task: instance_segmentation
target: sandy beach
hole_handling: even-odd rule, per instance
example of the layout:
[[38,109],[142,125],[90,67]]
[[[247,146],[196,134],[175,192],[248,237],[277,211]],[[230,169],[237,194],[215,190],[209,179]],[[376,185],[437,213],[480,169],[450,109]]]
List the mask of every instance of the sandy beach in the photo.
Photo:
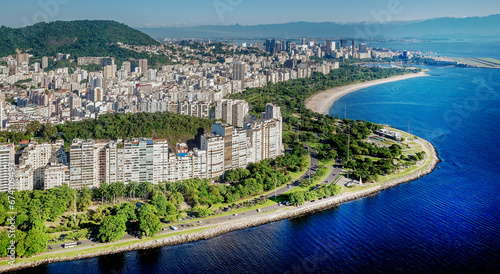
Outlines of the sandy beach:
[[325,114],[329,114],[330,109],[336,100],[348,94],[358,90],[373,86],[392,82],[404,80],[418,77],[427,76],[426,71],[422,71],[422,72],[410,74],[395,76],[388,78],[375,80],[352,85],[333,88],[319,93],[314,95],[307,99],[305,104],[306,108],[318,113]]
[[[223,222],[210,224],[209,221],[186,231],[178,232],[173,231],[147,239],[124,239],[111,243],[86,246],[69,250],[64,249],[40,254],[29,258],[23,258],[17,259],[15,265],[8,265],[6,259],[0,261],[0,273],[19,269],[32,267],[44,264],[88,258],[130,251],[154,248],[212,238],[228,232],[305,215],[334,207],[342,203],[373,195],[391,187],[418,179],[432,172],[440,161],[433,144],[420,138],[414,142],[418,142],[426,153],[426,159],[414,170],[408,173],[404,172],[394,178],[384,182],[367,185],[359,190],[338,195],[311,202],[307,202],[303,205],[297,207],[287,206],[265,213],[243,216],[239,219],[229,219]],[[426,76],[425,71],[420,73],[398,76],[331,89],[315,95],[306,101],[306,107],[314,111],[327,114],[334,101],[351,92],[367,87],[417,77]]]
[[151,239],[140,240],[136,239],[122,240],[112,243],[104,244],[100,244],[69,250],[61,250],[52,252],[48,252],[29,258],[18,259],[13,266],[6,264],[5,260],[0,265],[0,273],[19,269],[32,267],[44,264],[89,258],[135,250],[140,250],[195,241],[212,238],[233,231],[253,227],[269,223],[314,213],[315,212],[331,208],[342,203],[370,196],[397,185],[412,181],[431,173],[439,162],[437,151],[431,143],[419,138],[416,142],[420,143],[427,156],[418,168],[410,173],[390,180],[382,183],[375,183],[359,190],[338,195],[313,202],[306,202],[304,205],[296,207],[287,206],[273,212],[266,213],[245,217],[239,220],[231,220],[218,224],[206,224],[196,228],[206,228],[200,232],[194,229],[192,234],[189,230],[182,233],[172,231],[168,234],[156,236]]

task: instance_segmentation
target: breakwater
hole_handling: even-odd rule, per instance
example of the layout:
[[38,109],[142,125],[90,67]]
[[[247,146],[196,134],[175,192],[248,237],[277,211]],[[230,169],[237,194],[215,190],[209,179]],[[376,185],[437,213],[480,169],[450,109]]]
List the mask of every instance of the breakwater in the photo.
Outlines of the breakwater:
[[[41,258],[37,261],[37,256],[33,257],[31,261],[25,261],[21,260],[13,266],[7,265],[0,266],[0,272],[4,272],[24,268],[34,267],[39,265],[64,261],[77,260],[105,255],[137,250],[155,248],[168,245],[173,245],[212,238],[233,231],[257,226],[286,219],[293,218],[314,213],[315,212],[331,208],[343,203],[373,195],[383,190],[397,185],[415,180],[432,172],[440,161],[434,147],[431,143],[422,140],[425,146],[430,161],[426,165],[412,173],[405,176],[393,179],[378,185],[369,186],[365,189],[319,200],[315,202],[308,202],[304,205],[281,211],[254,216],[244,220],[226,222],[212,227],[209,226],[204,230],[197,232],[177,235],[154,240],[146,240],[142,242],[126,245],[126,243],[120,247],[88,254],[82,254],[71,256],[66,256],[61,252],[61,256],[52,258]],[[103,250],[108,245],[102,244]],[[85,248],[80,251],[84,252]],[[47,255],[46,253],[39,256]]]

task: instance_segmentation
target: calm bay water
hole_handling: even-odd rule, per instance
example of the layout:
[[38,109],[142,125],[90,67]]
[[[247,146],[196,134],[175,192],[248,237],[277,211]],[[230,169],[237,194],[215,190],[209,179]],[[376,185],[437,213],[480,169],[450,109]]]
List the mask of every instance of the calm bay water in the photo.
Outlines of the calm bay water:
[[411,132],[431,141],[436,147],[442,161],[433,173],[415,181],[386,190],[377,195],[343,204],[335,208],[312,215],[233,232],[212,239],[143,251],[137,251],[76,261],[51,264],[21,271],[28,273],[219,273],[348,272],[468,272],[500,269],[500,169],[500,70],[436,68],[429,72],[432,76],[412,79],[368,88],[342,97],[332,108],[329,114],[343,116],[346,105],[348,118],[361,119],[387,124],[406,130],[411,119]]
[[490,58],[500,59],[500,52],[498,49],[500,46],[500,41],[498,39],[491,39],[488,41],[481,40],[481,41],[472,39],[468,41],[448,41],[450,40],[440,41],[436,40],[434,41],[408,42],[396,42],[392,41],[388,42],[368,41],[367,44],[370,47],[379,47],[400,50],[416,50],[424,52],[434,52],[437,56],[456,57]]

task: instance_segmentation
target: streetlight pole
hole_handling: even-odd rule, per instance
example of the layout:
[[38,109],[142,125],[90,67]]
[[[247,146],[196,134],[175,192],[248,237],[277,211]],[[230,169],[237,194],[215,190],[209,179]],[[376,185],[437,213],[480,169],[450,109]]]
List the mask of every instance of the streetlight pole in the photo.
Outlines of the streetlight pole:
[[76,187],[74,190],[74,223],[76,227]]
[[273,196],[275,196],[275,200],[277,200],[277,171],[276,169],[275,178],[275,187],[274,191],[275,195]]
[[348,129],[348,146],[347,157],[347,161],[348,163],[349,159],[350,154],[349,156],[350,150],[350,126]]
[[311,183],[311,167],[309,167],[309,186]]

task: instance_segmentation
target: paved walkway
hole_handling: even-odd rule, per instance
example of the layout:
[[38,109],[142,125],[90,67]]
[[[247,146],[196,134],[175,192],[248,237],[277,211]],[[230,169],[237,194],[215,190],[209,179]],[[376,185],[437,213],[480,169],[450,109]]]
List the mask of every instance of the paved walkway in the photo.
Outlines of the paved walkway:
[[[178,228],[175,232],[166,226],[166,230],[161,230],[157,235],[165,235],[171,233],[182,231],[188,231],[192,229],[200,228],[217,225],[225,222],[244,219],[253,216],[281,209],[287,207],[281,204],[277,204],[261,208],[259,212],[256,210],[251,210],[235,215],[227,215],[199,221],[198,219],[195,219],[191,222],[178,225],[173,225]],[[307,147],[310,159],[310,165],[304,174],[295,181],[279,188],[276,191],[276,195],[278,196],[287,192],[300,185],[300,181],[303,179],[307,179],[314,174],[318,170],[319,162],[317,155],[311,148]],[[48,251],[52,251],[51,254],[56,251],[65,250],[74,250],[83,249],[97,245],[102,243],[94,242],[87,240],[80,240],[78,247],[65,249],[63,247],[64,243],[52,244],[48,245]],[[331,183],[340,173],[340,169],[329,167],[330,171],[325,180],[320,183]],[[113,243],[124,242],[139,239],[136,237],[127,233],[126,233],[123,239]],[[275,193],[274,191],[264,195],[269,198],[274,197]],[[69,243],[70,241],[65,242]]]

